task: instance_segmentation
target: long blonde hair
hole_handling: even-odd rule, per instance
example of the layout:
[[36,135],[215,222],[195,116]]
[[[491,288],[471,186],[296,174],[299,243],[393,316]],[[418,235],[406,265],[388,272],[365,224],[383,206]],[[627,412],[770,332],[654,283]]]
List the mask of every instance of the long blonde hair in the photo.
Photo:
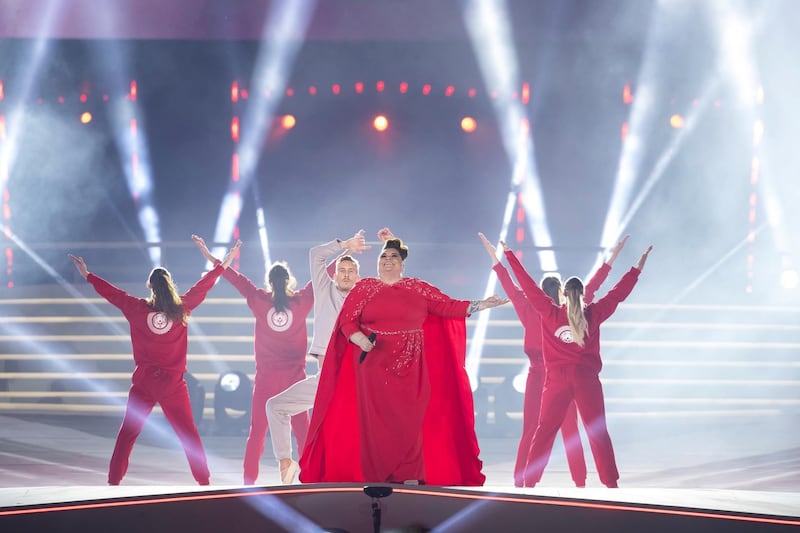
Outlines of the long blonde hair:
[[584,346],[584,340],[588,330],[588,324],[584,312],[584,286],[579,277],[571,277],[564,283],[564,293],[566,301],[568,320],[573,339],[580,347]]

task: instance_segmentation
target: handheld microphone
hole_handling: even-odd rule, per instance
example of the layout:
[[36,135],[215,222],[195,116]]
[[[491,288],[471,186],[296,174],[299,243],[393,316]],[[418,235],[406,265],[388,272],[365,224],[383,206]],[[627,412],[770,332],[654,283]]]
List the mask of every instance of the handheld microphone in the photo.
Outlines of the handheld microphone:
[[[363,363],[364,360],[368,352],[366,351],[362,351],[359,358],[359,364]],[[374,344],[376,338],[376,334],[377,333],[373,332],[368,336],[369,341],[373,343]]]

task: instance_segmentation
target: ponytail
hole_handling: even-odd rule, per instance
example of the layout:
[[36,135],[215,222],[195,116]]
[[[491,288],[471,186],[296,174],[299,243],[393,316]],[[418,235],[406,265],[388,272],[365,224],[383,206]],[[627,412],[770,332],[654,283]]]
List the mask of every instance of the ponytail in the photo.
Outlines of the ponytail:
[[584,287],[582,281],[576,277],[571,277],[565,282],[564,291],[566,302],[568,319],[571,332],[574,341],[580,346],[584,346],[584,340],[588,330],[588,324],[584,312],[584,299],[583,301]]
[[292,276],[287,264],[280,262],[275,264],[268,270],[267,280],[268,284],[271,289],[271,293],[273,300],[273,306],[278,311],[285,311],[288,307],[289,297],[293,294],[293,290],[297,280]]
[[165,269],[161,267],[157,267],[152,270],[148,280],[151,291],[151,296],[147,299],[147,303],[156,311],[165,313],[169,319],[176,321],[180,320],[185,327],[189,319],[184,310],[183,303],[178,293],[177,288],[173,282],[170,273]]

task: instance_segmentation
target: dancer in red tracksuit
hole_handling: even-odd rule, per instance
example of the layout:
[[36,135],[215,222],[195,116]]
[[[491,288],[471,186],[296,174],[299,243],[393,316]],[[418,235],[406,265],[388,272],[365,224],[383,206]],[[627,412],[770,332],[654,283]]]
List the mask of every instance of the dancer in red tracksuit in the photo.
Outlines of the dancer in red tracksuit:
[[549,457],[557,431],[562,424],[570,403],[574,400],[583,421],[601,482],[609,488],[617,488],[619,475],[606,422],[604,400],[599,375],[602,365],[600,354],[600,325],[612,315],[616,308],[631,292],[651,250],[651,245],[642,255],[636,267],[631,268],[608,294],[596,302],[586,305],[583,299],[584,289],[582,281],[576,277],[569,278],[564,285],[565,305],[559,306],[536,284],[510,249],[506,248],[505,255],[525,295],[541,317],[543,336],[543,354],[546,370],[545,387],[542,396],[541,415],[529,452],[524,477],[524,486],[533,487],[539,482]]
[[159,404],[182,444],[193,476],[200,485],[209,485],[210,474],[204,449],[193,418],[190,399],[184,375],[187,370],[187,323],[190,312],[203,301],[219,276],[231,263],[240,244],[237,242],[222,262],[198,281],[191,289],[180,297],[167,269],[158,267],[153,269],[148,279],[151,296],[147,299],[134,297],[88,271],[83,258],[69,255],[81,275],[110,303],[120,309],[129,323],[135,367],[124,416],[109,465],[108,481],[109,485],[119,485],[128,468],[130,455],[136,440],[153,408]]
[[[256,370],[251,409],[251,421],[243,465],[243,481],[245,485],[254,485],[258,476],[260,460],[263,452],[268,425],[266,402],[295,383],[306,378],[305,370],[308,335],[306,320],[313,306],[314,299],[311,281],[298,291],[293,291],[296,281],[286,264],[278,262],[271,267],[268,273],[269,291],[256,287],[250,279],[233,269],[227,269],[223,275],[245,298],[256,320],[254,338]],[[303,448],[308,430],[309,417],[306,411],[292,417],[291,424],[299,449]],[[214,260],[206,250],[200,249],[208,259]]]
[[[515,285],[508,272],[497,257],[496,249],[483,234],[478,234],[493,262],[493,269],[511,302],[523,326],[523,350],[530,360],[523,402],[523,427],[517,453],[513,475],[515,487],[524,486],[524,472],[529,450],[537,427],[541,409],[541,398],[545,380],[545,369],[542,352],[542,329],[539,315],[519,287]],[[587,471],[577,421],[577,411],[574,402],[570,402],[560,429],[566,452],[569,470],[576,487],[585,487]],[[595,293],[606,279],[617,256],[628,237],[626,236],[613,249],[610,256],[591,277],[586,287],[585,302],[589,303],[593,300]],[[561,280],[556,275],[550,274],[543,279],[543,284],[552,284],[553,293],[544,286],[545,292],[555,301],[560,303],[561,293]]]

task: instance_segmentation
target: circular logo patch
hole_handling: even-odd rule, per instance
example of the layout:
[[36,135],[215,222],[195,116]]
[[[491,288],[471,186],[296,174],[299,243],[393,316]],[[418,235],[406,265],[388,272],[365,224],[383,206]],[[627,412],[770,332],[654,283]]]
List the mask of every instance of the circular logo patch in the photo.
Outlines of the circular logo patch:
[[569,326],[562,326],[555,331],[555,336],[560,340],[565,343],[572,343],[574,342],[571,331]]
[[291,310],[283,311],[277,311],[272,307],[267,314],[267,321],[271,329],[278,332],[286,331],[292,325],[292,314]]
[[160,335],[168,332],[171,328],[173,322],[164,312],[149,312],[147,318],[147,324],[150,330],[155,334]]

